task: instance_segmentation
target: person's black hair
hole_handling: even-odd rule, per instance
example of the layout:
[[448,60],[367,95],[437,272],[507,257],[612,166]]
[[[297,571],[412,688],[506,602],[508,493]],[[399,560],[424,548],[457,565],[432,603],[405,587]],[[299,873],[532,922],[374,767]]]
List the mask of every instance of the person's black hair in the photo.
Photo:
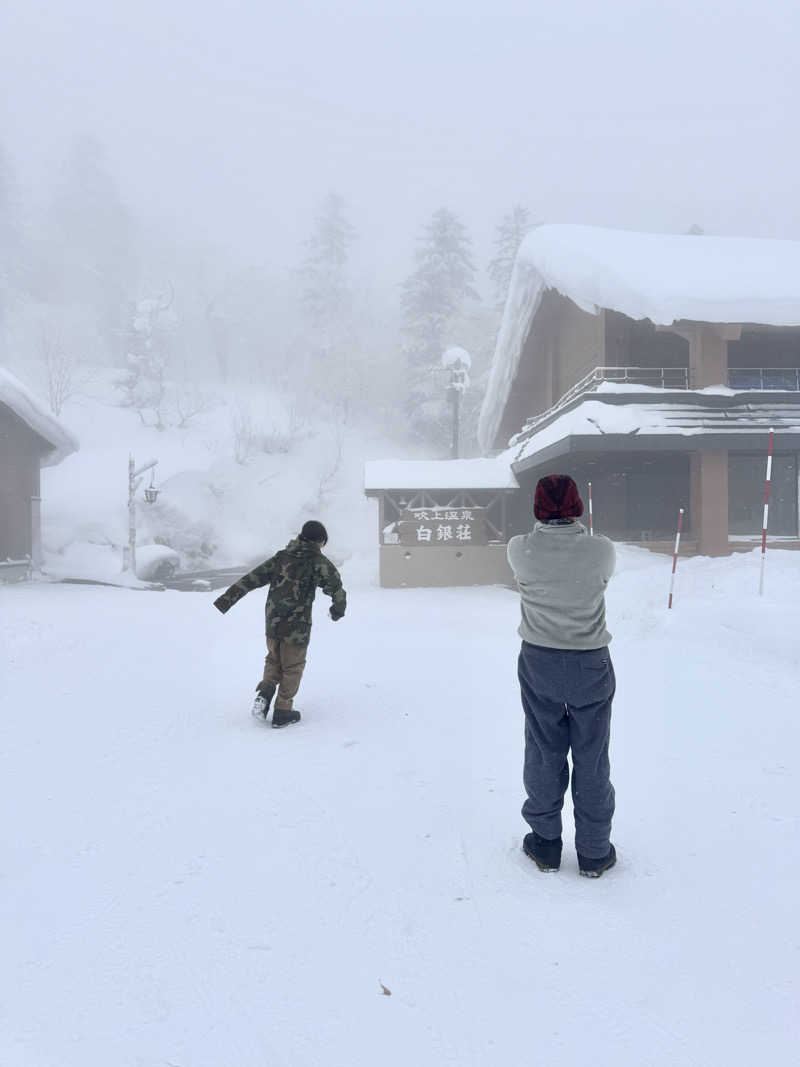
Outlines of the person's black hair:
[[303,526],[299,536],[301,540],[312,542],[323,545],[327,543],[328,537],[326,529],[323,524],[315,520],[311,520],[306,522]]

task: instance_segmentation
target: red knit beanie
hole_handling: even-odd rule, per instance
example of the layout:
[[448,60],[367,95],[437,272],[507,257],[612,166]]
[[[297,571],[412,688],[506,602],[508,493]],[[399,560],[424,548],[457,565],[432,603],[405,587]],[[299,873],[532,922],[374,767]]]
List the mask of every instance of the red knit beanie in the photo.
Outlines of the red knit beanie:
[[551,475],[540,479],[536,488],[534,500],[534,516],[542,522],[557,519],[570,519],[580,517],[584,509],[576,484],[569,475]]

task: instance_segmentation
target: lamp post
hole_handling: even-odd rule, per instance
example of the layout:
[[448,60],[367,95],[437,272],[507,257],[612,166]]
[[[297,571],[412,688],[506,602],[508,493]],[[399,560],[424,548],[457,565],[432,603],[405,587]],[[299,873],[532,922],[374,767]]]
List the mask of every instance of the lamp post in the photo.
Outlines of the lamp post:
[[[153,470],[159,461],[154,459],[136,469],[134,457],[129,455],[128,470],[128,501],[129,535],[127,550],[127,557],[123,559],[123,570],[129,570],[136,577],[136,527],[135,494],[142,480],[141,476],[148,470]],[[159,491],[153,484],[153,477],[151,473],[151,485],[145,489],[145,498],[148,503],[154,503],[157,498]]]
[[453,459],[459,458],[460,444],[460,412],[463,396],[470,383],[468,372],[471,366],[471,358],[468,352],[463,348],[456,346],[446,349],[441,358],[442,367],[451,371],[446,392],[452,406],[452,432],[451,455]]

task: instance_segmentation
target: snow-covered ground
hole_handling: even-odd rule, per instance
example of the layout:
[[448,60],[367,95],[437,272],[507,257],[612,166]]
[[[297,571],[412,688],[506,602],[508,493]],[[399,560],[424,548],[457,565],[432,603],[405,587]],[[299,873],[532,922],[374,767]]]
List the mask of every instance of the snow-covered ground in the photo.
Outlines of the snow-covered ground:
[[214,594],[159,593],[76,586],[22,585],[0,589],[2,630],[9,663],[2,677],[2,778],[0,1062],[8,1067],[508,1067],[526,1064],[732,1067],[795,1062],[800,1035],[797,888],[800,871],[797,789],[800,553],[771,552],[764,599],[757,598],[758,555],[680,561],[675,610],[666,613],[669,559],[625,548],[607,602],[619,688],[614,710],[612,763],[618,806],[614,835],[621,861],[597,883],[578,877],[569,833],[561,873],[542,876],[520,851],[522,720],[515,676],[517,596],[506,588],[384,591],[366,585],[351,587],[348,617],[334,626],[319,607],[299,726],[281,732],[258,726],[247,714],[262,652],[262,594],[252,593],[224,618],[211,607]]

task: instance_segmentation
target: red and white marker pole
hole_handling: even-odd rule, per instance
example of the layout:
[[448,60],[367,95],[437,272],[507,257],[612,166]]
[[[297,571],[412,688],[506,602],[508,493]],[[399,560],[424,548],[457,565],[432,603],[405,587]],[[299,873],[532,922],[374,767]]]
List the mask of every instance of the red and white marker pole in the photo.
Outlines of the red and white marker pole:
[[766,544],[768,521],[769,500],[770,494],[774,430],[770,428],[766,471],[765,494],[762,529],[761,556],[761,561],[759,591],[759,595],[763,595],[766,551]]
[[668,609],[672,608],[675,577],[679,549],[682,524],[684,513],[684,509],[680,507],[678,522],[673,558],[669,596],[668,603]]
[[588,483],[588,506],[589,528],[590,536],[593,536],[593,513],[592,490],[592,484],[590,480]]

